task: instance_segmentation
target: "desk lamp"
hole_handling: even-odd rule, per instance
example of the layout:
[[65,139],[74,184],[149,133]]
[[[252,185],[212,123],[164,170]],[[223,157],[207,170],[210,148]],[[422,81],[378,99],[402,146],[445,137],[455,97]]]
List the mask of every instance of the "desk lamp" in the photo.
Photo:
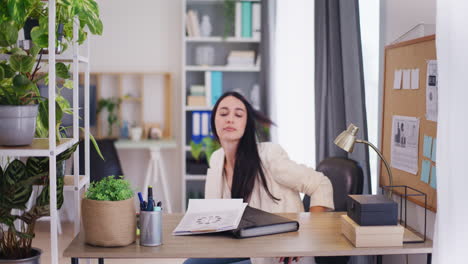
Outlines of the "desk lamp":
[[[393,187],[393,179],[391,171],[389,165],[386,160],[378,149],[371,143],[367,141],[355,138],[359,128],[354,125],[355,124],[350,124],[347,129],[338,135],[334,141],[336,145],[345,151],[349,153],[353,152],[355,142],[356,143],[363,143],[368,145],[375,151],[376,151],[379,156],[383,161],[387,170],[389,179],[389,185]],[[388,194],[388,197],[391,198],[392,194],[391,188]]]

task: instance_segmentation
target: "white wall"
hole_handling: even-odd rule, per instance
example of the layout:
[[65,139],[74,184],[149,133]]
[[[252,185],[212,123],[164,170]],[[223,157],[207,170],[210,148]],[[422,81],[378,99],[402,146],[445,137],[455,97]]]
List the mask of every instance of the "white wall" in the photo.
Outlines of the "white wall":
[[[421,23],[428,24],[435,24],[436,18],[436,0],[381,0],[381,52],[380,75],[382,80],[383,72],[383,50],[384,46],[389,44],[416,25]],[[410,202],[408,204],[408,221],[410,225],[420,232],[424,231],[424,209]],[[435,213],[428,211],[427,222],[428,238],[433,239],[435,217]],[[405,263],[405,256],[398,256],[384,256],[383,263]],[[426,263],[426,255],[421,254],[417,255],[409,255],[408,259],[410,263],[416,264],[421,263]],[[383,84],[381,79],[380,88]]]
[[[101,16],[104,26],[103,36],[92,36],[91,41],[91,72],[98,72],[151,72],[162,71],[171,72],[173,77],[173,129],[176,139],[180,142],[180,114],[181,57],[182,37],[181,26],[182,0],[138,0],[134,1],[118,0],[107,1],[103,0],[98,0]],[[148,150],[118,150],[124,172],[136,189],[141,190],[149,158]],[[164,150],[163,154],[167,175],[169,179],[171,203],[175,212],[181,211],[181,181],[180,168],[181,155],[179,147],[175,150]],[[163,199],[162,195],[156,188],[156,199]]]

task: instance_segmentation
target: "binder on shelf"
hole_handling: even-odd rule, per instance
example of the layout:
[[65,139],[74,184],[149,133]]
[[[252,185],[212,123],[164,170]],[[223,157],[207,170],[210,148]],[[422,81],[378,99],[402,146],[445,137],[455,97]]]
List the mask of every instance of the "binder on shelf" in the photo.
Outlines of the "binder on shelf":
[[261,37],[261,4],[259,3],[252,3],[252,37],[255,39],[260,39]]
[[191,139],[196,143],[200,143],[202,138],[201,133],[201,115],[199,111],[193,111],[192,114],[192,134]]
[[213,71],[212,73],[211,71],[211,105],[214,105],[221,96],[223,92],[223,76],[222,72],[217,71]]
[[211,94],[212,94],[211,73],[210,71],[206,71],[205,74],[205,88],[206,104],[208,107],[212,107],[213,105],[212,106]]
[[242,37],[247,38],[251,38],[252,36],[252,3],[250,2],[241,2],[242,8]]
[[208,111],[203,111],[201,115],[201,136],[202,140],[204,137],[210,136],[209,125],[210,122],[209,113]]
[[299,227],[299,223],[296,221],[258,209],[247,206],[242,217],[238,227],[230,232],[237,238],[247,238],[252,237],[269,235],[290,232],[298,231]]

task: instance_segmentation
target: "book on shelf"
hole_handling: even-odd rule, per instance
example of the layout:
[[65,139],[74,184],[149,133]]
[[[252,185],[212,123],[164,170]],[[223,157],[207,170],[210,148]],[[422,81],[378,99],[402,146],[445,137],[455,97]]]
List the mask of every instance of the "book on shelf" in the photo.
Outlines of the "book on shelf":
[[242,37],[247,38],[251,38],[252,36],[252,3],[250,2],[242,1],[241,4],[242,28],[241,33]]
[[210,71],[206,71],[205,74],[205,87],[206,105],[209,107],[213,106],[212,105],[211,99],[212,89],[211,78],[211,73]]
[[194,37],[198,37],[201,35],[200,30],[200,25],[198,16],[198,12],[193,10],[188,10],[187,14],[187,18],[189,21],[189,28],[191,28],[192,35],[190,36]]
[[193,29],[193,27],[191,23],[191,18],[189,14],[189,12],[186,13],[185,23],[187,36],[192,37],[194,36]]
[[232,66],[239,66],[250,67],[254,66],[255,62],[255,52],[250,50],[244,51],[243,51],[234,50],[229,53],[227,60],[227,65]]
[[241,38],[242,36],[242,11],[241,13],[242,7],[242,3],[239,1],[237,1],[235,7],[235,37],[237,38]]
[[211,74],[211,106],[215,105],[218,99],[222,96],[223,90],[223,73],[219,71],[212,71]]
[[203,85],[191,85],[189,89],[189,94],[193,96],[205,96],[205,86]]
[[200,96],[201,95],[189,95],[187,98],[187,106],[196,107],[205,107],[206,105],[206,99],[204,95]]
[[259,3],[252,3],[252,37],[255,39],[260,39],[261,37],[261,4]]

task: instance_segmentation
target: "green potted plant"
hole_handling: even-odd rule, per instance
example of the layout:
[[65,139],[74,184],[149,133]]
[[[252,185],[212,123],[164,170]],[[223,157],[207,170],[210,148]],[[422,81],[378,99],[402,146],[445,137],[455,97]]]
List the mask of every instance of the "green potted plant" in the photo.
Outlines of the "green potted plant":
[[98,102],[97,113],[101,113],[103,109],[106,109],[107,111],[108,131],[107,135],[109,136],[107,137],[112,137],[114,124],[115,125],[119,126],[119,122],[118,117],[116,112],[119,108],[122,100],[120,98],[116,98],[112,97],[113,98],[104,98],[99,100]]
[[187,155],[187,173],[192,174],[206,174],[212,153],[221,147],[218,141],[209,136],[204,137],[200,143],[196,143],[193,141],[190,142],[190,155],[191,156]]
[[[48,123],[48,102],[46,98],[41,98],[37,84],[42,81],[48,84],[48,73],[40,72],[42,64],[42,55],[47,52],[48,40],[48,7],[46,1],[36,0],[0,1],[0,106],[35,105],[38,114],[36,119],[35,133],[37,137],[48,137],[49,130]],[[32,256],[38,264],[40,250],[32,250],[31,242],[34,237],[34,230],[35,222],[39,217],[50,214],[49,210],[49,159],[42,157],[30,157],[24,165],[20,160],[15,160],[9,163],[7,168],[1,169],[0,180],[1,195],[0,200],[0,262],[5,259],[12,260],[16,263],[26,262],[30,263]],[[60,52],[66,49],[72,43],[74,17],[78,17],[79,44],[86,39],[85,26],[89,29],[92,34],[102,34],[102,25],[97,4],[94,0],[78,0],[74,1],[57,1],[56,5],[57,29],[57,44]],[[69,102],[59,94],[62,88],[72,88],[71,76],[69,72],[69,65],[59,62],[55,64],[56,76],[64,80],[62,87],[58,88],[58,93],[56,97],[56,123],[53,129],[57,129],[57,141],[65,129],[61,125],[61,118],[64,114],[71,113]],[[17,45],[18,33],[28,19],[35,19],[39,22],[30,32],[32,42],[28,47]],[[12,209],[26,210],[25,205],[30,196],[33,184],[39,183],[44,185],[43,191],[36,200],[36,204],[31,209],[18,214],[13,214]],[[57,169],[57,205],[59,209],[63,201],[63,178],[60,174],[62,170]],[[57,167],[62,168],[61,164],[76,150],[77,143],[71,148],[57,156]],[[13,224],[14,220],[21,221],[21,228],[17,229]],[[93,146],[97,147],[92,135]],[[5,112],[0,108],[1,113]]]
[[86,243],[91,245],[108,247],[125,246],[134,242],[136,238],[136,211],[133,197],[134,193],[128,180],[123,179],[123,177],[108,176],[97,182],[92,183],[86,193],[85,197],[82,201],[82,218]]
[[[0,1],[0,8],[0,122],[0,145],[27,145],[31,144],[36,126],[36,118],[40,130],[46,123],[48,100],[41,100],[37,84],[42,79],[47,80],[47,73],[43,74],[38,73],[41,67],[42,54],[47,50],[48,42],[48,13],[47,2],[39,0],[19,0],[15,1]],[[97,4],[94,0],[80,0],[78,1],[58,1],[56,5],[57,17],[57,39],[65,39],[57,43],[61,51],[65,50],[73,41],[73,25],[75,16],[79,18],[78,32],[80,45],[86,38],[85,26],[89,29],[92,34],[102,34],[102,22],[99,18],[99,12]],[[38,20],[38,26],[33,27],[30,32],[32,42],[30,46],[21,48],[17,43],[19,30],[25,26],[26,22],[32,19]],[[58,62],[56,66],[57,77],[66,79],[65,86],[71,87],[70,75],[65,64]],[[61,116],[66,107],[64,98],[58,95],[56,100],[57,110],[57,116]]]
[[[39,263],[41,250],[30,247],[35,234],[35,223],[40,217],[50,215],[49,198],[49,187],[48,180],[49,166],[49,158],[42,158],[30,157],[24,162],[18,159],[15,159],[2,168],[0,167],[0,260],[14,260],[14,263],[22,263],[21,259],[27,263]],[[26,205],[31,195],[33,185],[41,181],[44,186],[33,207],[28,209]],[[60,209],[63,203],[63,175],[58,175],[57,180],[57,208]],[[76,144],[56,157],[58,162],[66,160],[71,156],[79,144]],[[21,210],[18,212],[12,211],[14,209]],[[15,226],[15,221],[19,224]]]

